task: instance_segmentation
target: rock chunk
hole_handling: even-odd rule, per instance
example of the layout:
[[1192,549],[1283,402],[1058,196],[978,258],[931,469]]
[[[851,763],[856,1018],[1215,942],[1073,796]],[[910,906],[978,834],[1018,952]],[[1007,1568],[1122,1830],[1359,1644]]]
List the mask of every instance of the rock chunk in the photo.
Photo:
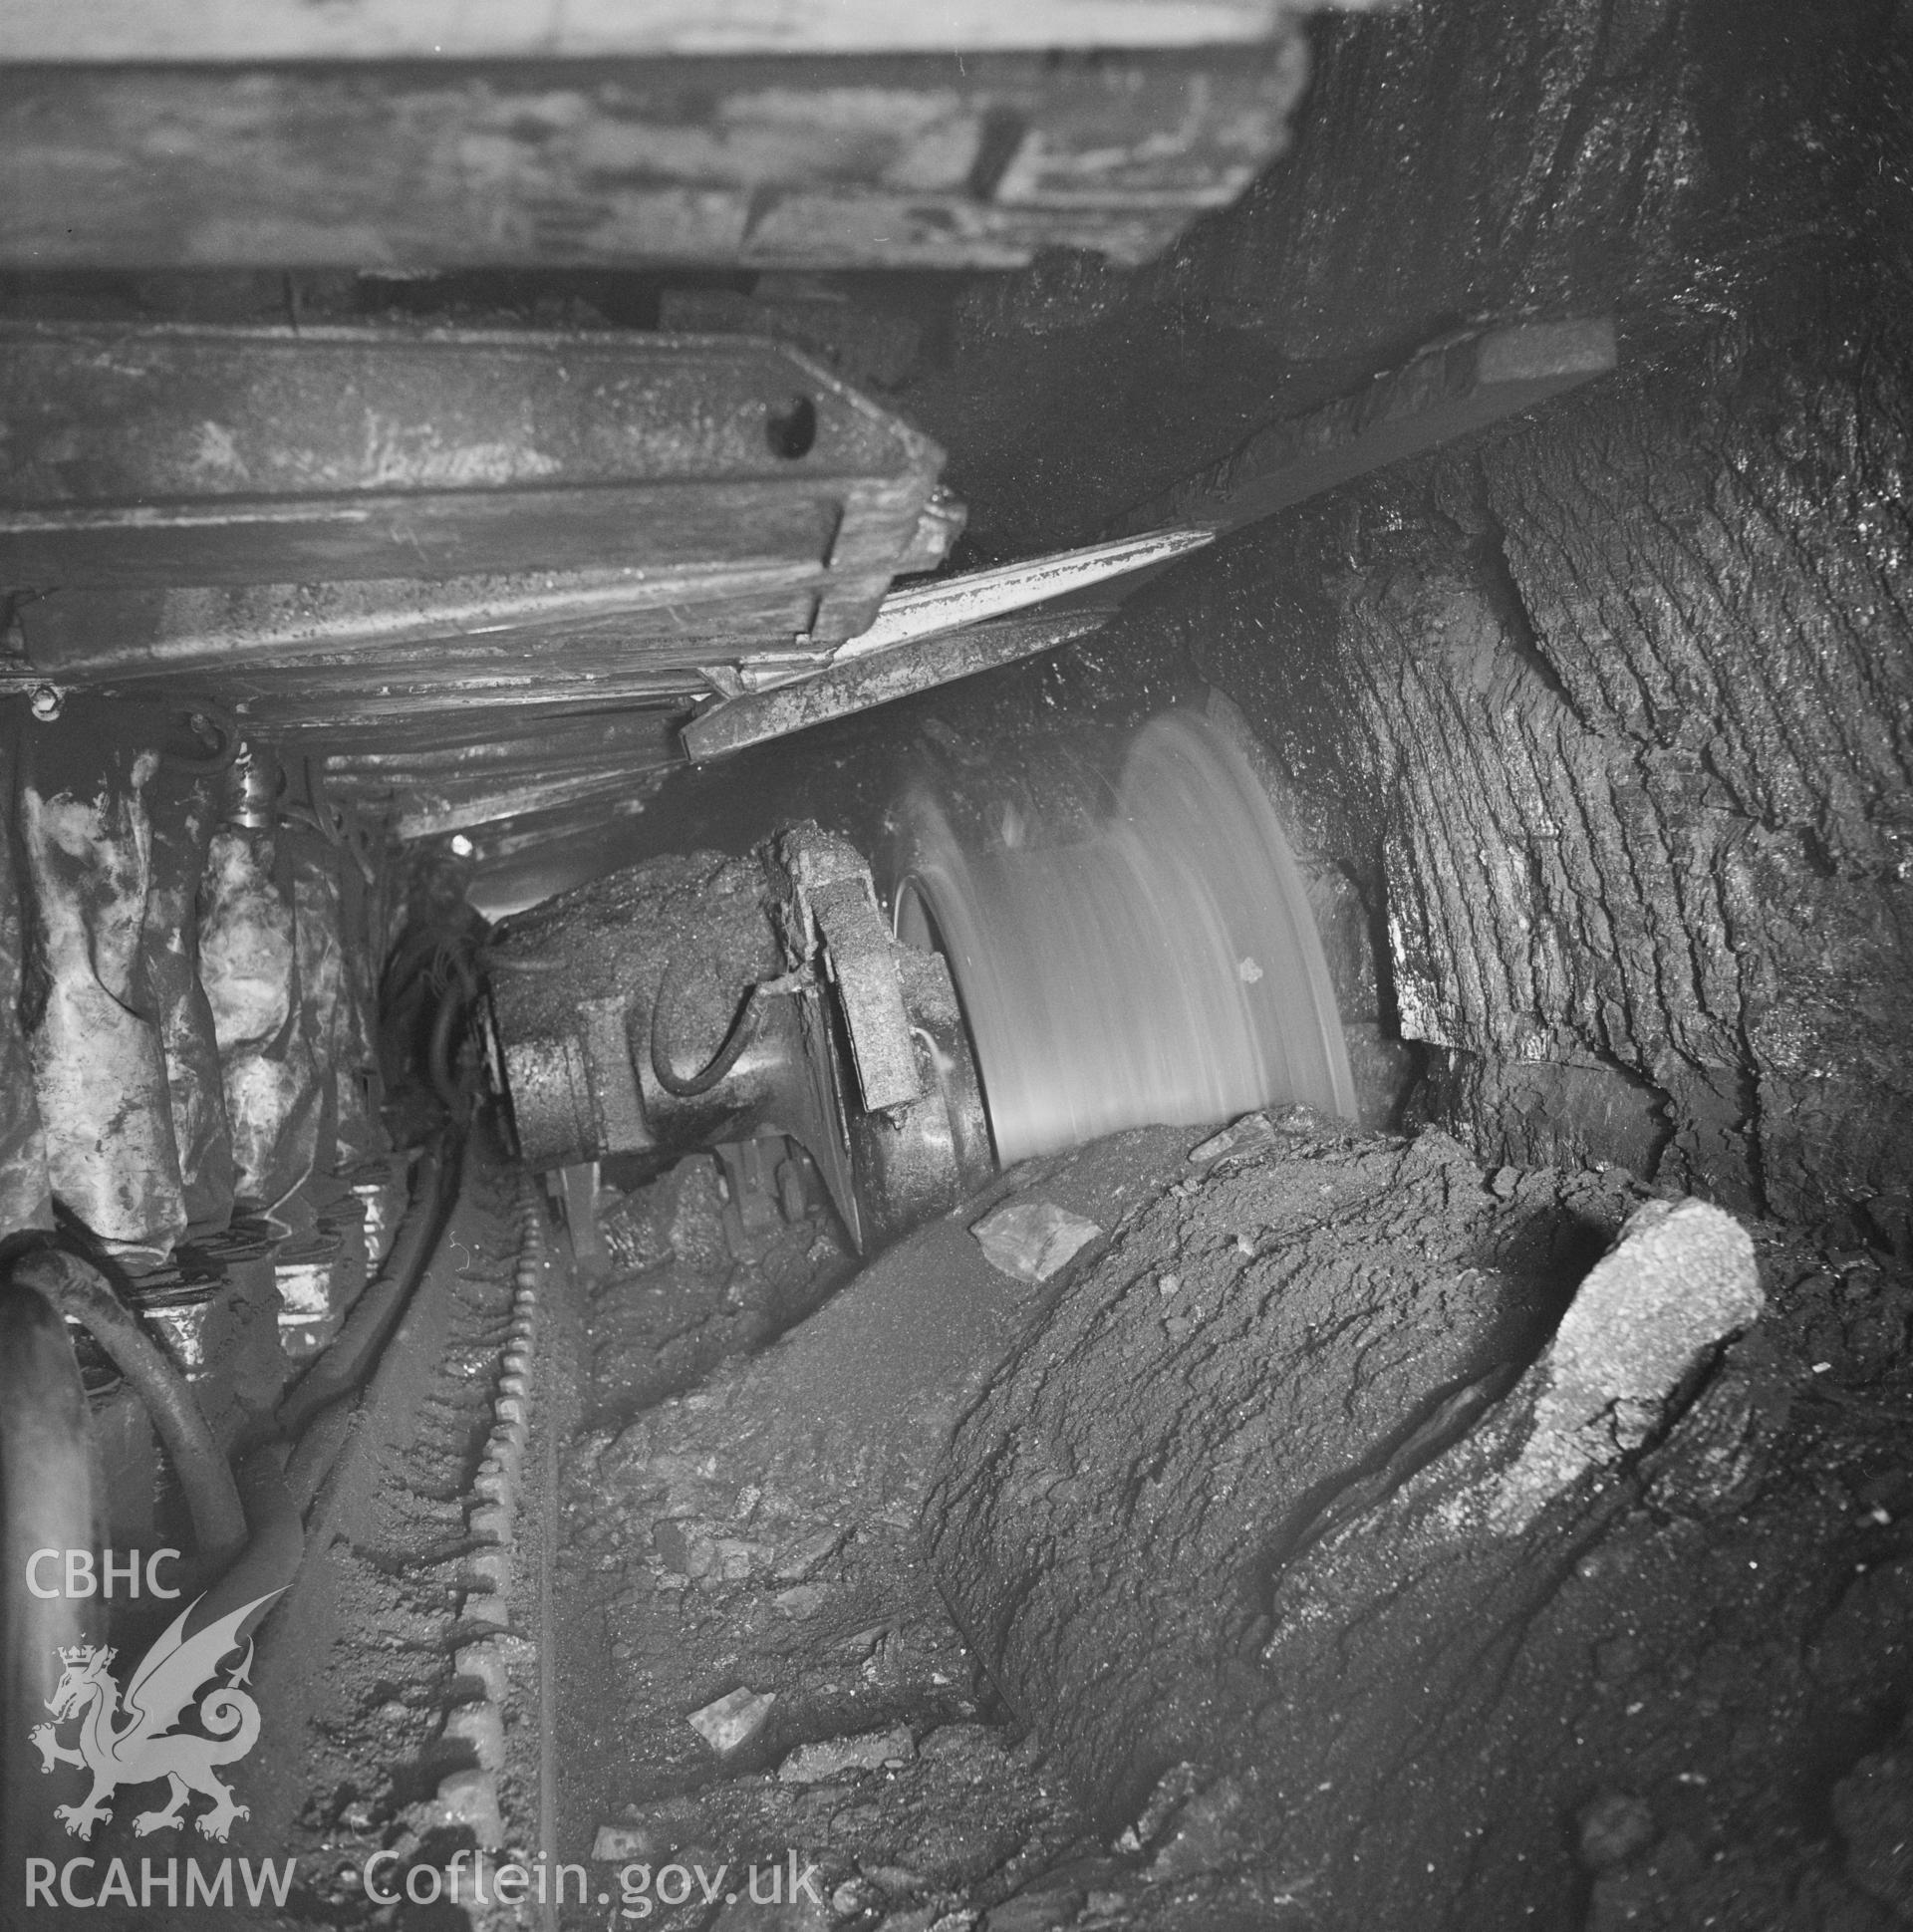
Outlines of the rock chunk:
[[606,1823],[599,1826],[595,1833],[591,1855],[593,1860],[603,1862],[647,1861],[660,1857],[667,1848],[655,1829],[643,1825]]
[[992,1265],[1012,1277],[1036,1284],[1045,1281],[1086,1245],[1100,1237],[1103,1230],[1095,1223],[1046,1201],[1018,1201],[1000,1207],[973,1225],[971,1231]]
[[891,1729],[801,1745],[784,1760],[777,1773],[780,1783],[812,1786],[851,1772],[877,1771],[888,1765],[907,1763],[916,1756],[914,1741],[907,1726],[898,1726]]
[[686,1720],[720,1757],[729,1756],[751,1741],[763,1727],[775,1699],[775,1693],[760,1693],[741,1687],[691,1713]]
[[1502,1484],[1494,1509],[1495,1526],[1506,1534],[1523,1528],[1545,1503],[1585,1473],[1641,1446],[1663,1422],[1670,1402],[1706,1351],[1756,1320],[1764,1302],[1751,1238],[1738,1222],[1715,1206],[1691,1201],[1646,1203],[1629,1218],[1618,1241],[1582,1282],[1545,1355],[1531,1434]]

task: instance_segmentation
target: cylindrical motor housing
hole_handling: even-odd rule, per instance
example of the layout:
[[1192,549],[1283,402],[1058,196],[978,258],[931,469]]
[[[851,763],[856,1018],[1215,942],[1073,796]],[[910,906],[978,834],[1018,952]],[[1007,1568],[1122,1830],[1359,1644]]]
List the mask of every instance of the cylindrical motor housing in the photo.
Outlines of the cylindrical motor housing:
[[577,888],[505,922],[488,953],[496,1052],[522,1155],[535,1168],[563,1167],[616,1154],[651,1154],[663,1165],[683,1154],[776,1131],[809,1150],[857,1245],[886,1239],[949,1207],[987,1176],[994,1163],[966,1038],[944,961],[896,943],[881,917],[867,863],[845,842],[808,824],[788,829],[746,860],[705,853],[659,858]]
[[784,969],[762,864],[713,854],[672,855],[599,879],[511,919],[489,955],[492,1008],[520,1151],[531,1167],[543,1169],[627,1152],[664,1154],[743,1136],[769,1096],[790,1049],[788,1015],[757,1018],[752,1040],[721,1080],[704,1093],[686,1097],[668,1090],[652,1068],[654,1030],[662,1064],[683,1083],[691,1083],[721,1050],[750,988]]

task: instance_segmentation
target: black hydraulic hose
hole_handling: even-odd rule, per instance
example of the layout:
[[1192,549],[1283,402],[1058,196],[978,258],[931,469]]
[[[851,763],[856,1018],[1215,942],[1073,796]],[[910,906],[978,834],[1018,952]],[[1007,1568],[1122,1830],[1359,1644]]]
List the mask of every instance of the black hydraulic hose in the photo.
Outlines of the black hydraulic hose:
[[[448,1218],[453,1201],[458,1160],[433,1147],[420,1156],[411,1200],[377,1277],[359,1295],[336,1336],[279,1405],[278,1424],[288,1439],[297,1441],[329,1406],[356,1393],[372,1370],[384,1344],[400,1320]],[[305,1487],[303,1465],[292,1482],[295,1493]]]
[[[6,1564],[3,1586],[9,1611],[28,1600],[16,1596],[30,1558],[37,1549],[90,1547],[95,1529],[87,1398],[63,1318],[47,1296],[16,1279],[0,1283],[0,1540]],[[30,1601],[68,1603],[67,1598],[34,1598]],[[70,1607],[42,1614],[72,1615]]]
[[[91,1549],[95,1537],[94,1479],[87,1399],[64,1320],[44,1295],[13,1279],[0,1279],[0,1723],[8,1748],[0,1760],[0,1858],[15,1872],[45,1827],[44,1799],[29,1787],[39,1783],[38,1762],[25,1745],[30,1720],[43,1719],[62,1667],[59,1653],[88,1639],[98,1600],[69,1597],[57,1585],[46,1595],[30,1587],[30,1564],[40,1550]],[[43,1571],[43,1586],[56,1581]]]
[[465,1009],[449,988],[441,997],[434,1013],[427,1049],[427,1073],[434,1093],[453,1120],[462,1119],[465,1103],[450,1065],[451,1039],[456,1021]]
[[198,1557],[210,1570],[227,1561],[247,1538],[246,1519],[232,1472],[220,1451],[187,1383],[117,1296],[104,1276],[89,1261],[60,1247],[36,1248],[12,1262],[11,1279],[40,1293],[62,1314],[84,1326],[141,1398],[177,1476],[190,1515]]
[[240,1466],[236,1483],[243,1502],[249,1534],[243,1550],[204,1594],[193,1618],[197,1628],[250,1602],[277,1595],[295,1578],[305,1554],[305,1528],[286,1482],[287,1449],[283,1443],[271,1443],[252,1453]]
[[444,987],[432,1020],[426,1056],[427,1072],[435,1094],[455,1121],[464,1119],[475,1097],[459,1081],[451,1065],[451,1040],[458,1022],[468,1022],[480,996],[481,988],[477,973],[455,949],[445,948],[440,956],[457,973],[463,992],[462,1001],[450,985]]
[[669,993],[679,975],[676,962],[671,963],[662,978],[653,1008],[650,1032],[650,1055],[653,1074],[665,1092],[683,1100],[699,1097],[711,1091],[728,1074],[756,1033],[759,1011],[759,994],[770,988],[766,984],[749,986],[723,1040],[702,1070],[692,1076],[680,1076],[670,1065],[664,1035]]

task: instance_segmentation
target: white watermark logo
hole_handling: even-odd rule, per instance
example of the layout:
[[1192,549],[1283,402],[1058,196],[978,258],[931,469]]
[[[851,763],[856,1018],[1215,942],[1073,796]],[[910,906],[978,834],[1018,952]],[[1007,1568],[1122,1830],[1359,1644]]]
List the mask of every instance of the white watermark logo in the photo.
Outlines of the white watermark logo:
[[[296,1874],[296,1860],[221,1858],[208,1869],[195,1858],[140,1859],[137,1883],[128,1860],[114,1857],[101,1872],[97,1859],[80,1855],[57,1865],[53,1859],[34,1857],[26,1860],[25,1902],[28,1907],[98,1909],[120,1904],[149,1909],[161,1902],[171,1911],[202,1906],[232,1909],[241,1897],[256,1908],[270,1898],[274,1906],[285,1906]],[[234,1865],[240,1881],[235,1889]]]
[[160,1565],[175,1563],[182,1553],[176,1548],[157,1548],[141,1561],[138,1551],[122,1552],[120,1560],[112,1548],[101,1551],[98,1565],[93,1550],[50,1547],[36,1550],[27,1561],[25,1575],[28,1592],[40,1599],[92,1597],[97,1593],[109,1599],[114,1598],[116,1581],[126,1586],[124,1594],[138,1598],[143,1574],[147,1596],[175,1600],[181,1592],[158,1581]]
[[[55,1722],[35,1726],[29,1737],[41,1753],[44,1774],[66,1765],[90,1774],[93,1785],[83,1800],[54,1807],[69,1833],[85,1840],[114,1814],[106,1801],[120,1788],[167,1782],[168,1801],[134,1818],[136,1834],[181,1828],[194,1794],[213,1801],[192,1819],[201,1835],[223,1844],[234,1821],[250,1814],[215,1771],[250,1754],[260,1734],[260,1712],[248,1690],[253,1645],[237,1635],[247,1619],[281,1592],[274,1590],[186,1635],[198,1598],[170,1624],[138,1663],[123,1691],[111,1670],[116,1651],[87,1645],[58,1651],[64,1672],[47,1706]],[[196,1699],[196,1717],[205,1735],[175,1729]],[[74,1745],[60,1743],[58,1729],[69,1722],[79,1726]],[[236,1665],[227,1661],[244,1647]]]
[[[494,1862],[482,1851],[456,1851],[444,1868],[409,1862],[402,1851],[387,1848],[365,1859],[360,1878],[368,1901],[388,1909],[406,1900],[417,1906],[439,1903],[489,1905],[592,1903],[593,1891],[585,1864],[550,1864],[542,1853],[535,1862]],[[801,1862],[797,1851],[789,1848],[784,1859],[746,1864],[625,1863],[617,1873],[618,1896],[603,1888],[594,1891],[597,1906],[611,1909],[607,1924],[611,1931],[649,1919],[660,1907],[735,1905],[745,1896],[754,1905],[824,1905],[820,1864]]]

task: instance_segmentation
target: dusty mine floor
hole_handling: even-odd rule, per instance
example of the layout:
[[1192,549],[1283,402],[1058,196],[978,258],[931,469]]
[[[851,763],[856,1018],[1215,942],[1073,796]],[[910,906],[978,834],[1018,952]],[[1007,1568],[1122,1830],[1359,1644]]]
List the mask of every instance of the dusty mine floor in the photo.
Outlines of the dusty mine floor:
[[[557,1587],[561,1844],[610,1888],[573,1923],[1007,1931],[1100,1926],[1880,1928],[1913,1921],[1913,1277],[1881,1229],[1834,1228],[1817,1243],[1764,1225],[1714,1266],[1720,1308],[1686,1312],[1679,1362],[1594,1404],[1538,1479],[1517,1446],[1558,1410],[1565,1369],[1546,1350],[1562,1309],[1647,1192],[1618,1174],[1483,1173],[1449,1140],[1346,1139],[1299,1120],[1191,1154],[1200,1134],[1154,1129],[1021,1170],[857,1272],[817,1212],[738,1246],[708,1164],[602,1205],[616,1270],[585,1301],[583,1426],[563,1450]],[[1629,1374],[1659,1264],[1638,1235],[1583,1306],[1575,1372]],[[970,1230],[993,1206],[1045,1202],[1095,1224],[1096,1238],[1039,1285],[992,1266]]]
[[[708,1336],[813,1300],[813,1279],[843,1280],[851,1268],[822,1217],[806,1218],[742,1262],[725,1245],[713,1169],[689,1163],[607,1221],[614,1247],[635,1240],[642,1264],[599,1288],[590,1311],[594,1409],[604,1420],[566,1456],[563,1661],[564,1811],[581,1829],[565,1855],[703,1871],[717,1900],[653,1910],[652,1923],[962,1925],[1062,1863],[1101,1855],[1094,1834],[1032,1743],[994,1707],[929,1573],[917,1522],[931,1466],[980,1368],[1010,1343],[1028,1291],[991,1273],[959,1223],[943,1223],[879,1259],[767,1351],[727,1361],[648,1407],[630,1395],[708,1348]],[[728,1697],[741,1707],[712,1742],[687,1719]],[[749,1901],[753,1875],[761,1899],[777,1890],[783,1917]]]

